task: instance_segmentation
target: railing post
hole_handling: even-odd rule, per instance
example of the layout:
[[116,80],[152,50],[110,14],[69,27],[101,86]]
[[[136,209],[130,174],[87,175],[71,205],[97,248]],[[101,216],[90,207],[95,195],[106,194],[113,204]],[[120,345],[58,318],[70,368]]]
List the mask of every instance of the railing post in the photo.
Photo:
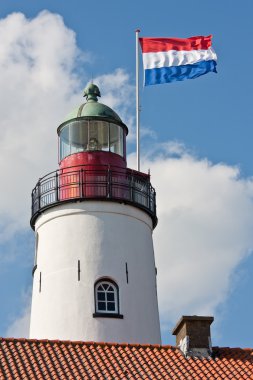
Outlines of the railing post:
[[79,194],[80,198],[83,198],[84,197],[83,190],[83,169],[81,168],[79,172]]
[[149,181],[148,186],[148,195],[147,193],[148,197],[148,209],[151,210],[151,190],[150,192],[151,189],[151,185]]
[[58,174],[56,170],[55,183],[55,199],[57,203],[59,199],[58,192]]
[[41,190],[40,186],[41,186],[40,180],[39,178],[38,185],[38,210],[40,210],[41,206]]
[[112,191],[111,186],[112,186],[111,179],[111,173],[110,166],[108,166],[107,175],[107,198],[111,199],[112,195]]

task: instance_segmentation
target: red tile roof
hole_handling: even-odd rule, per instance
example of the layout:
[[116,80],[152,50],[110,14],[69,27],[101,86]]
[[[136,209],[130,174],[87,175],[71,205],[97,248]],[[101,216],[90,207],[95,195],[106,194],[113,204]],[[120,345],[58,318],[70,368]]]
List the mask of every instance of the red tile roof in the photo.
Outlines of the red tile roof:
[[80,379],[107,380],[135,380],[184,379],[188,380],[219,379],[248,380],[253,378],[253,349],[227,348],[213,348],[214,357],[209,359],[201,358],[185,358],[178,348],[171,346],[148,345],[84,342],[58,341],[4,338],[0,338],[0,379],[26,379],[46,380],[57,379],[76,380]]

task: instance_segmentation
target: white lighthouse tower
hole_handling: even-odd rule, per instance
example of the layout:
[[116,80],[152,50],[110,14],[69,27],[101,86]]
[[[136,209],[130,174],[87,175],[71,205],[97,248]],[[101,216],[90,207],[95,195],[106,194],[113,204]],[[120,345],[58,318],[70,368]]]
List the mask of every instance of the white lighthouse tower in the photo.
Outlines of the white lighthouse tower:
[[41,178],[32,192],[32,211],[31,226],[35,230],[36,240],[35,262],[33,272],[33,288],[30,333],[30,338],[51,339],[161,344],[156,285],[156,272],[153,247],[152,233],[157,222],[155,192],[150,183],[149,175],[126,168],[126,143],[127,127],[113,110],[97,101],[100,94],[97,85],[91,84],[84,90],[87,101],[69,115],[66,121],[58,127],[59,143],[59,169]]

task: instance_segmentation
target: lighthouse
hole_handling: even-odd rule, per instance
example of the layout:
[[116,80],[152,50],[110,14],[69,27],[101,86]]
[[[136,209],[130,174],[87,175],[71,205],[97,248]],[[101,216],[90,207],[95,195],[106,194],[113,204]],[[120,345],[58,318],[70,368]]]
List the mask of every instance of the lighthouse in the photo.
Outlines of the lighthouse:
[[31,226],[35,232],[35,255],[33,271],[33,286],[30,331],[30,338],[71,340],[161,344],[156,282],[156,271],[152,235],[157,223],[156,208],[156,195],[148,174],[127,168],[126,155],[126,137],[129,130],[115,111],[98,101],[100,90],[95,84],[89,84],[84,93],[86,101],[68,115],[66,119],[57,129],[59,140],[59,168],[39,179],[32,193],[32,207]]

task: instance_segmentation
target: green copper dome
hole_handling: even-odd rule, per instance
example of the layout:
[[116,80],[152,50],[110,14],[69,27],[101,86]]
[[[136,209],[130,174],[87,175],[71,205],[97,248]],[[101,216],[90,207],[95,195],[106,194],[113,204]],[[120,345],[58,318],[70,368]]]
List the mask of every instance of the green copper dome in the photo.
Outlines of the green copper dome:
[[82,117],[98,117],[107,118],[113,120],[122,124],[122,120],[121,119],[116,112],[115,112],[109,107],[101,103],[99,103],[97,97],[101,97],[99,87],[92,83],[85,88],[84,92],[84,96],[87,100],[87,102],[76,108],[66,116],[65,122],[75,118]]

